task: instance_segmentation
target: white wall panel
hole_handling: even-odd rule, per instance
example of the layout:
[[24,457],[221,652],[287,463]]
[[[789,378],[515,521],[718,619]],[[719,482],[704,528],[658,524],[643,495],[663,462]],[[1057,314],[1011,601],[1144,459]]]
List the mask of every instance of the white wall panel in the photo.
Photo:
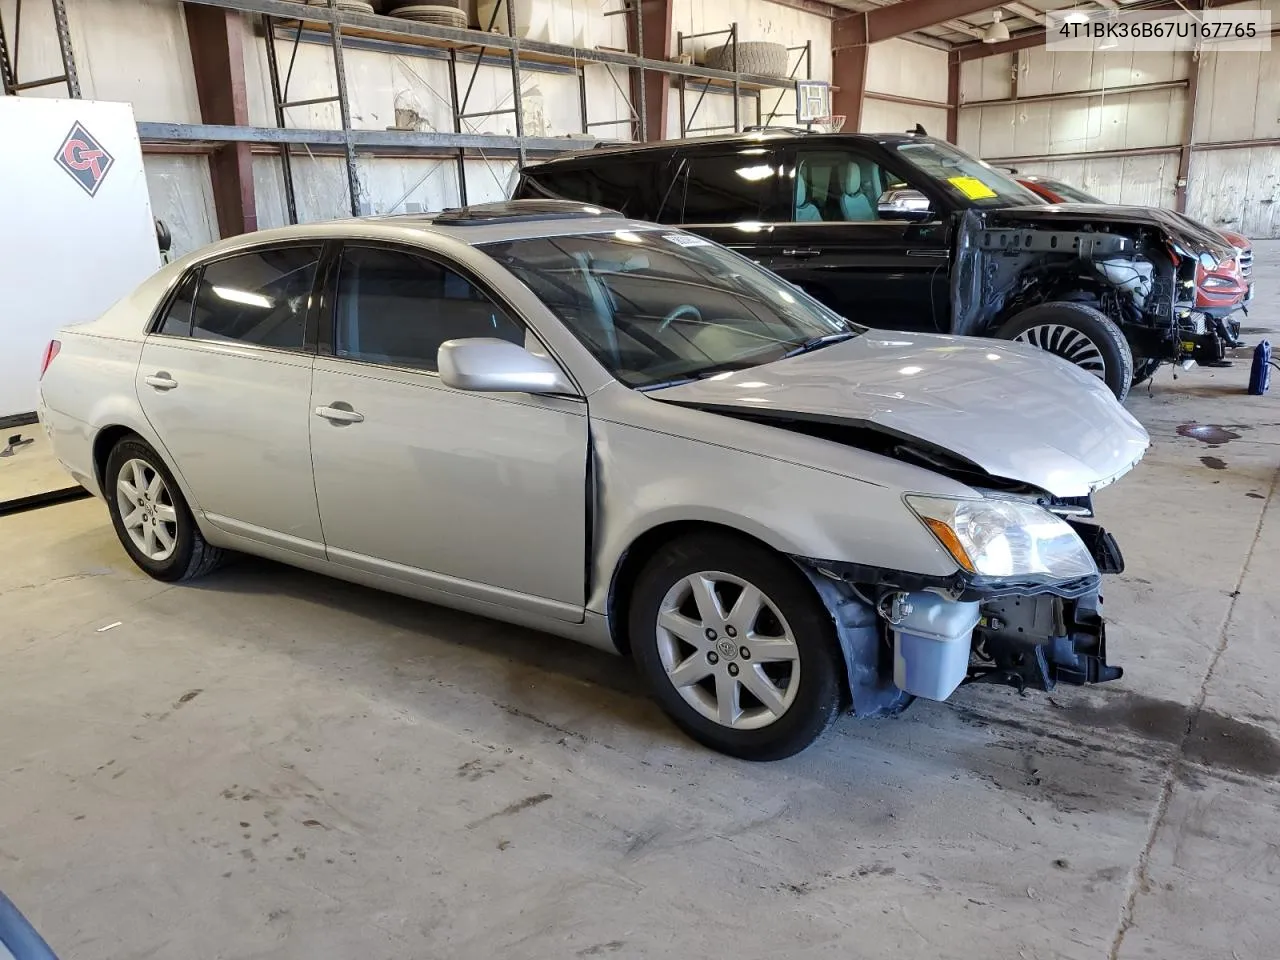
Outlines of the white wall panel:
[[871,45],[868,50],[866,89],[877,92],[904,95],[945,104],[948,97],[948,52],[898,38]]
[[153,215],[167,224],[172,236],[171,258],[176,258],[216,240],[219,236],[208,159],[198,155],[166,155],[144,154],[143,161]]
[[922,124],[929,134],[941,138],[945,138],[947,123],[947,112],[945,107],[934,108],[866,98],[862,107],[861,132],[897,133],[913,130],[917,123]]
[[1280,147],[1255,147],[1231,150],[1200,151],[1193,154],[1189,182],[1189,214],[1210,224],[1230,227],[1254,238],[1280,237]]
[[961,102],[1005,98],[1011,95],[1011,83],[1012,55],[1004,54],[961,63]]
[[[186,26],[178,0],[67,0],[68,21],[82,95],[84,99],[131,102],[137,120],[199,123],[200,116]],[[19,56],[19,81],[37,80],[63,73],[50,3],[28,0],[23,6]],[[8,42],[13,45],[16,0],[0,0],[0,10],[9,29]],[[24,92],[22,96],[67,97],[66,85],[59,84]]]

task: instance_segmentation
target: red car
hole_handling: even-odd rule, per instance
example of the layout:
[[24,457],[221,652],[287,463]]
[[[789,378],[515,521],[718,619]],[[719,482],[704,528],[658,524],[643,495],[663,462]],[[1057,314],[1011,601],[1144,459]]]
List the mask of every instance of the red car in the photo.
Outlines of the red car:
[[[1216,230],[1197,224],[1218,234],[1236,251],[1236,259],[1213,263],[1206,262],[1198,265],[1196,279],[1197,286],[1196,309],[1209,316],[1224,320],[1237,310],[1246,309],[1253,298],[1252,272],[1253,268],[1253,255],[1251,241],[1241,234],[1229,231]],[[1101,200],[1059,180],[1042,176],[1019,174],[1015,176],[1021,184],[1049,202],[1055,204],[1074,203],[1103,204]]]

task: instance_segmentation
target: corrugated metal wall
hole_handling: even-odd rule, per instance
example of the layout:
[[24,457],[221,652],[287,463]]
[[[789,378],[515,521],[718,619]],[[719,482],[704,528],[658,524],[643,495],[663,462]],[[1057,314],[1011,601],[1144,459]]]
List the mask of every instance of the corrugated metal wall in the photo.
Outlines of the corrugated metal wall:
[[[866,132],[901,132],[912,129],[919,122],[930,134],[944,137],[947,125],[948,73],[948,52],[901,39],[893,39],[871,45],[868,51],[866,87],[859,130]],[[875,97],[876,93],[937,103],[937,107],[891,101]]]
[[[1178,154],[1186,123],[1191,53],[1051,53],[1040,47],[1018,54],[1017,89],[1018,98],[1088,91],[1088,96],[1037,102],[981,103],[1012,97],[1014,57],[1004,54],[962,64],[958,140],[962,147],[987,159],[1016,158],[1019,171],[1046,174],[1074,184],[1110,202],[1173,207],[1176,199]],[[1232,227],[1254,237],[1280,237],[1280,46],[1269,52],[1244,52],[1216,43],[1202,52],[1187,200],[1187,214],[1214,225]],[[1232,8],[1268,8],[1280,24],[1280,0],[1253,0]],[[1168,84],[1167,88],[1125,93],[1115,89],[1143,84]],[[1270,139],[1277,143],[1221,148],[1221,144]],[[1115,154],[1089,158],[1088,153]]]

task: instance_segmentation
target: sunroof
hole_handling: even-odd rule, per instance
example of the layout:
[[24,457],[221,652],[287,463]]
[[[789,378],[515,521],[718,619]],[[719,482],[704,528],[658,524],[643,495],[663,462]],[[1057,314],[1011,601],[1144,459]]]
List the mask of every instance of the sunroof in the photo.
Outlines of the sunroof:
[[446,210],[433,217],[435,223],[450,225],[475,225],[504,222],[537,221],[541,220],[603,217],[622,217],[621,213],[612,209],[569,201],[542,199],[530,199],[493,202]]

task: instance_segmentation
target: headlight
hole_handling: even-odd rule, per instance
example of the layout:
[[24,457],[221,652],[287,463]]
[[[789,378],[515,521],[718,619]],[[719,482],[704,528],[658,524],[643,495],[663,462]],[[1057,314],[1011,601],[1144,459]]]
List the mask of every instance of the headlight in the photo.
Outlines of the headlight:
[[960,500],[914,495],[907,495],[906,502],[960,566],[971,573],[994,577],[1017,577],[1038,575],[1066,580],[1097,574],[1096,565],[1084,544],[1068,524],[1036,504],[1000,499]]

